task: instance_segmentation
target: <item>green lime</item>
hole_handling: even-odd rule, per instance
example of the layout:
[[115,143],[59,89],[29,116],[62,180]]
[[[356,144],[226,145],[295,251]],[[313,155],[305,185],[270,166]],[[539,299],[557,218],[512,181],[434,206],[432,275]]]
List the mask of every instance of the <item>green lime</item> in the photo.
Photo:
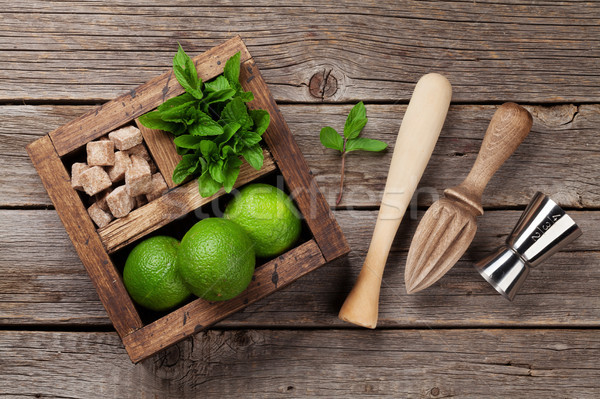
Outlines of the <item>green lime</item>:
[[176,271],[176,261],[178,253],[179,241],[174,238],[166,236],[156,236],[140,242],[130,253],[126,261],[123,273],[124,285],[134,301],[143,306],[153,310],[160,311],[168,309],[177,305],[186,299],[191,294]]
[[221,301],[230,299],[238,295],[246,289],[253,276],[255,264],[255,255],[252,242],[245,233],[240,226],[228,220],[217,218],[207,218],[195,224],[185,235],[182,240],[177,259],[177,270],[193,294],[209,301]]
[[278,255],[288,249],[299,237],[301,230],[301,223],[298,211],[291,200],[284,192],[273,186],[265,184],[252,184],[243,188],[228,205],[225,210],[224,217],[240,225],[247,233],[255,244],[256,256],[267,257]]

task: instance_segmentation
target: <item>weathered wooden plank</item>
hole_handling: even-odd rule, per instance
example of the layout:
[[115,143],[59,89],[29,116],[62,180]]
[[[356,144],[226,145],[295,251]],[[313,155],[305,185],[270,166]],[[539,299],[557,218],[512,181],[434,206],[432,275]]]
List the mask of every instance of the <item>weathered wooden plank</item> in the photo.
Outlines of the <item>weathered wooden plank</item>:
[[147,128],[136,119],[135,122],[144,137],[144,141],[149,150],[152,155],[158,169],[161,173],[168,187],[173,189],[176,185],[172,180],[173,173],[177,165],[183,157],[177,153],[175,144],[173,143],[174,135],[168,132]]
[[238,397],[278,398],[282,396],[344,398],[361,396],[439,398],[521,397],[530,394],[539,398],[562,397],[595,398],[600,394],[597,379],[600,372],[600,335],[597,330],[497,330],[299,330],[209,331],[198,335],[138,365],[131,364],[115,333],[32,332],[0,331],[0,369],[3,379],[0,396],[73,398],[108,397],[112,398],[147,397],[207,398]]
[[600,51],[597,45],[600,36],[599,3],[587,1],[551,2],[488,1],[483,3],[466,1],[414,2],[347,1],[339,2],[278,2],[277,6],[266,0],[242,7],[234,1],[191,4],[185,0],[155,2],[150,6],[127,2],[50,2],[39,0],[19,4],[5,0],[0,3],[4,13],[0,25],[0,100],[111,99],[135,87],[169,68],[178,41],[192,54],[198,54],[237,33],[242,34],[278,101],[342,101],[371,100],[386,101],[407,100],[418,77],[429,71],[444,72],[454,85],[454,101],[515,101],[540,102],[599,101],[600,77],[597,73]]
[[[584,235],[567,248],[569,252],[561,252],[532,272],[515,302],[510,303],[503,298],[472,269],[471,262],[501,244],[520,215],[521,211],[487,211],[480,221],[478,233],[472,247],[461,262],[434,286],[414,296],[406,295],[404,288],[404,264],[409,243],[418,221],[407,214],[392,249],[382,287],[379,325],[383,327],[446,326],[585,326],[600,327],[600,293],[596,287],[600,277],[600,211],[569,211],[581,227]],[[91,283],[54,211],[40,210],[0,210],[0,301],[0,325],[66,325],[110,325]],[[362,265],[376,218],[376,211],[334,211],[335,215],[353,250],[347,258],[329,264],[305,276],[286,288],[233,315],[218,325],[229,327],[277,326],[284,327],[348,326],[337,319],[337,314]]]
[[[485,207],[524,206],[538,189],[544,192],[566,206],[579,208],[600,207],[600,187],[597,183],[600,145],[597,127],[600,123],[600,105],[527,106],[534,116],[534,126],[532,132],[512,157],[506,162],[492,179],[484,193],[483,201]],[[50,106],[0,106],[0,166],[11,173],[0,174],[0,206],[45,205],[51,204],[39,180],[24,151],[24,146],[36,137],[40,136],[89,110],[92,107]],[[433,200],[432,194],[441,194],[443,189],[461,182],[471,168],[495,106],[479,105],[455,105],[450,108],[447,120],[417,193],[419,205],[428,206]],[[338,191],[340,159],[336,152],[322,147],[318,138],[321,127],[328,125],[341,130],[350,106],[287,105],[280,108],[321,189],[330,204],[334,203]],[[374,207],[379,203],[392,153],[391,149],[381,154],[352,152],[347,158],[345,194],[341,205],[347,207]],[[404,105],[367,105],[369,121],[363,133],[366,137],[382,139],[393,145],[405,109]]]
[[102,243],[90,218],[77,193],[72,189],[69,176],[56,151],[49,136],[44,136],[27,146],[27,151],[35,168],[38,172],[50,198],[54,201],[61,200],[61,207],[57,208],[57,212],[71,240],[97,291],[100,299],[120,336],[124,336],[143,325],[117,271],[108,255],[104,250]]

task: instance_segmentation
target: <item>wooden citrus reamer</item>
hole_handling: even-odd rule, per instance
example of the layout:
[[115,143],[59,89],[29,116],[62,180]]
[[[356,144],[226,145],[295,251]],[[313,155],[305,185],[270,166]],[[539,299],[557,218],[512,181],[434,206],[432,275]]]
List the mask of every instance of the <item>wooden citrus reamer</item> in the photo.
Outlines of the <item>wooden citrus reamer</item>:
[[481,203],[483,191],[494,174],[518,147],[528,134],[532,125],[532,118],[528,111],[514,103],[505,103],[496,110],[488,127],[475,163],[466,179],[460,185],[444,190],[444,197],[433,204],[423,217],[413,238],[409,251],[405,273],[406,288],[408,293],[413,293],[428,287],[444,275],[460,258],[468,248],[475,235],[477,228],[476,218],[484,213]]
[[445,120],[451,98],[452,89],[447,79],[441,75],[433,73],[423,76],[416,85],[398,133],[378,216],[369,249],[361,271],[355,284],[339,312],[339,319],[368,328],[375,328],[377,323],[379,298],[382,275],[393,240],[414,192],[430,158]]

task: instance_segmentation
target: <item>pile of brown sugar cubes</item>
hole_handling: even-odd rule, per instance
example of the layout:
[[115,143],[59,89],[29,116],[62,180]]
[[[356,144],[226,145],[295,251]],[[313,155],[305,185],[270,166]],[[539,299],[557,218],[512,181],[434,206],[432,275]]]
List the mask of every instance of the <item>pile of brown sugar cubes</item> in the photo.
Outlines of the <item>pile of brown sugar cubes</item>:
[[126,216],[134,209],[161,196],[167,189],[167,185],[162,175],[156,171],[156,166],[152,161],[143,141],[143,137],[139,129],[133,126],[126,126],[108,134],[108,137],[104,137],[86,144],[87,163],[77,162],[72,165],[71,184],[74,189],[84,192],[93,198],[94,202],[88,209],[89,216],[99,228],[106,226],[115,218],[121,218]]

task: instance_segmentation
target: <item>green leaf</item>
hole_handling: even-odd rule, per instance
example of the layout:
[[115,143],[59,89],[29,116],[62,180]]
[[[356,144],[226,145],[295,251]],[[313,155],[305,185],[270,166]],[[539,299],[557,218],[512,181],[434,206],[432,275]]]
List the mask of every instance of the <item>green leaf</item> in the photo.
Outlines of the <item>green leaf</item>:
[[224,131],[222,126],[211,117],[207,114],[200,110],[196,109],[194,110],[196,122],[189,127],[189,133],[193,135],[200,136],[215,136],[223,134]]
[[175,184],[180,184],[192,173],[195,168],[197,161],[197,157],[193,154],[183,155],[182,159],[174,169],[172,179]]
[[259,143],[261,141],[262,137],[257,133],[250,131],[243,130],[243,131],[238,132],[238,134],[240,138],[241,143],[248,147],[252,146]]
[[200,147],[200,143],[203,139],[203,137],[201,136],[186,135],[182,135],[180,136],[175,138],[174,141],[175,145],[182,148],[189,149],[197,149]]
[[239,123],[243,129],[249,129],[253,126],[253,122],[248,113],[247,107],[242,100],[238,98],[233,98],[225,107],[221,113],[221,119],[225,124],[233,122]]
[[216,145],[213,141],[209,140],[202,140],[200,144],[200,149],[201,153],[207,160],[217,153],[218,150]]
[[251,91],[247,91],[247,92],[242,90],[241,85],[240,86],[236,94],[236,97],[241,99],[244,102],[249,102],[254,100],[254,96],[252,92]]
[[189,94],[198,99],[202,99],[203,95],[201,88],[202,82],[198,75],[197,71],[193,62],[189,56],[185,52],[179,44],[177,55],[173,59],[173,70],[176,78],[180,84]]
[[323,146],[340,151],[343,151],[343,145],[344,147],[343,139],[336,130],[330,127],[326,126],[327,127],[322,128],[320,134],[320,140]]
[[364,138],[361,137],[349,140],[348,140],[346,144],[346,152],[358,150],[370,151],[375,152],[381,151],[387,148],[387,144],[379,140]]
[[207,169],[201,175],[198,180],[199,188],[199,192],[202,197],[209,197],[215,194],[222,186],[222,184],[215,181],[211,176]]
[[240,171],[240,167],[243,162],[236,156],[229,156],[226,161],[223,170],[224,176],[224,180],[223,182],[224,188],[227,193],[231,192],[232,189],[236,181]]
[[265,132],[269,125],[270,121],[270,116],[267,111],[258,109],[259,110],[250,110],[249,113],[254,123],[255,130],[257,134],[261,135]]
[[216,162],[212,162],[208,164],[208,169],[211,176],[216,182],[223,183],[225,179],[225,176],[223,172],[223,168],[224,164],[223,160],[219,160]]
[[194,113],[189,111],[192,107],[193,103],[191,102],[186,103],[171,107],[161,112],[161,117],[164,121],[181,123],[190,124],[194,122]]
[[223,74],[228,81],[232,87],[236,87],[236,84],[239,84],[240,64],[241,55],[239,51],[229,59],[224,66],[224,70]]
[[232,98],[235,94],[235,90],[231,89],[222,89],[224,90],[215,91],[210,93],[202,100],[203,104],[212,104],[218,102],[223,102],[228,100]]
[[242,155],[244,158],[254,169],[259,170],[262,168],[264,159],[263,152],[261,146],[257,144],[251,147],[247,147],[242,151]]
[[223,126],[224,133],[215,138],[214,141],[219,147],[220,148],[227,143],[240,128],[242,126],[238,123],[232,122]]
[[163,120],[159,111],[153,111],[140,116],[139,119],[140,123],[146,127],[152,129],[161,130],[169,132],[176,134],[180,134],[185,130],[185,126],[183,124],[165,121]]
[[215,92],[224,90],[231,89],[231,86],[226,77],[222,75],[218,75],[214,80],[205,83],[205,89],[206,91]]
[[367,122],[366,113],[366,109],[362,101],[353,107],[348,116],[345,123],[344,130],[344,136],[348,139],[352,139],[357,137],[365,126]]
[[196,99],[192,95],[188,93],[183,94],[172,98],[168,100],[159,106],[157,110],[161,112],[166,111],[174,107],[184,105],[186,104],[191,105]]
[[181,155],[181,156],[185,155],[190,152],[190,149],[184,148],[177,146],[176,145],[176,150],[177,154]]

